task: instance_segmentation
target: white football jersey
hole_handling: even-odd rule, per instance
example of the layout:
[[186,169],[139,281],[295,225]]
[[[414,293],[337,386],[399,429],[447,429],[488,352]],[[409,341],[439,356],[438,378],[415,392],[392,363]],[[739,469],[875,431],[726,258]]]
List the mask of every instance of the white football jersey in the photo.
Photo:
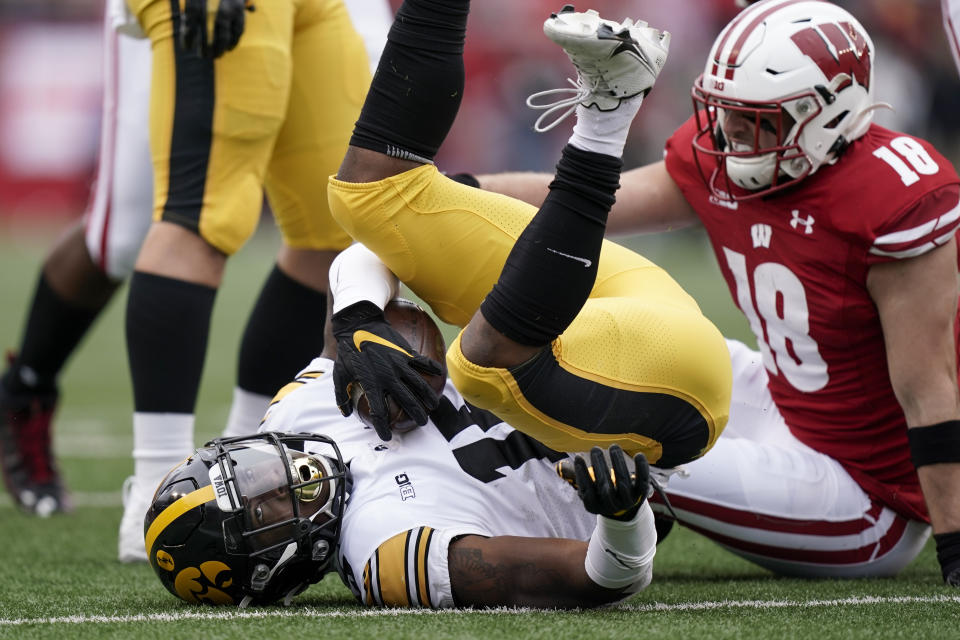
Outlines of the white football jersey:
[[368,605],[454,607],[447,561],[449,542],[461,535],[550,537],[589,540],[597,519],[586,511],[573,488],[556,475],[554,463],[567,456],[549,449],[497,419],[493,414],[468,405],[448,380],[440,405],[428,424],[405,433],[395,433],[393,439],[384,443],[354,415],[343,419],[336,406],[332,378],[333,361],[318,357],[276,396],[262,424],[261,430],[319,433],[335,439],[351,472],[339,554],[341,575],[361,603]]

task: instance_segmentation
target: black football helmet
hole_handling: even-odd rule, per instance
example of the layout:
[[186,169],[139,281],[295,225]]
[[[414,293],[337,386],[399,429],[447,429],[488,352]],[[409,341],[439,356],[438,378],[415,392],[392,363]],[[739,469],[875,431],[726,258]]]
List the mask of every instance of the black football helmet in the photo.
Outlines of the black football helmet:
[[221,605],[267,604],[283,598],[285,604],[332,569],[339,539],[346,484],[345,466],[337,444],[323,435],[268,433],[212,440],[167,474],[160,484],[145,518],[145,543],[149,561],[164,586],[176,596],[188,602]]

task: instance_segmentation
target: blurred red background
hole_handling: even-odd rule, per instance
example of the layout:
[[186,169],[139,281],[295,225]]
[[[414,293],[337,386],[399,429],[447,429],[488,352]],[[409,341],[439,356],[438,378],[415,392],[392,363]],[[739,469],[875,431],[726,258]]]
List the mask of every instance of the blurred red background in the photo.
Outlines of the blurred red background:
[[[0,217],[6,225],[82,214],[95,168],[99,132],[101,91],[102,0],[3,0],[0,4]],[[523,105],[528,93],[563,86],[573,70],[563,53],[541,35],[542,19],[562,5],[562,0],[474,0],[466,51],[467,86],[459,118],[437,162],[447,171],[551,170],[570,129],[562,126],[548,134],[535,134],[531,127],[537,116]],[[941,24],[939,0],[854,0],[837,2],[858,16],[872,35],[877,48],[876,74],[877,98],[895,105],[896,112],[878,112],[878,122],[930,139],[957,164],[960,159],[960,84]],[[719,29],[735,14],[734,0],[594,0],[577,8],[596,8],[607,18],[640,17],[673,33],[669,63],[634,126],[625,160],[628,167],[659,159],[665,139],[691,112],[689,90]]]

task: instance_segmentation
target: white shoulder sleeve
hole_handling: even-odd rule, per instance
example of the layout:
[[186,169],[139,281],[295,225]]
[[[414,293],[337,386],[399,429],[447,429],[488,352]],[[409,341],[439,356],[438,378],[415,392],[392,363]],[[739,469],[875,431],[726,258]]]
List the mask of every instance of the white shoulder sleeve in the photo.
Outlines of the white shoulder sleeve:
[[375,254],[361,244],[357,243],[342,251],[334,260],[329,271],[330,291],[334,299],[333,314],[357,302],[366,300],[372,302],[383,309],[389,301],[397,295],[399,280],[380,260]]

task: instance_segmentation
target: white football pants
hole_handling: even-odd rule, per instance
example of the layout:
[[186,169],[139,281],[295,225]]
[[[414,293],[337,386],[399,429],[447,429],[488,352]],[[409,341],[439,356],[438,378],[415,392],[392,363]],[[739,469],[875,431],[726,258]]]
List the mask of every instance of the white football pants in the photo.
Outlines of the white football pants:
[[[928,524],[901,516],[868,496],[836,460],[805,445],[791,434],[767,390],[767,374],[759,353],[736,341],[728,340],[732,361],[734,383],[730,419],[718,442],[704,457],[683,466],[688,473],[671,475],[666,492],[680,523],[708,537],[739,556],[781,575],[809,577],[874,577],[895,575],[918,555],[930,533]],[[656,512],[664,513],[663,505],[654,505]]]

